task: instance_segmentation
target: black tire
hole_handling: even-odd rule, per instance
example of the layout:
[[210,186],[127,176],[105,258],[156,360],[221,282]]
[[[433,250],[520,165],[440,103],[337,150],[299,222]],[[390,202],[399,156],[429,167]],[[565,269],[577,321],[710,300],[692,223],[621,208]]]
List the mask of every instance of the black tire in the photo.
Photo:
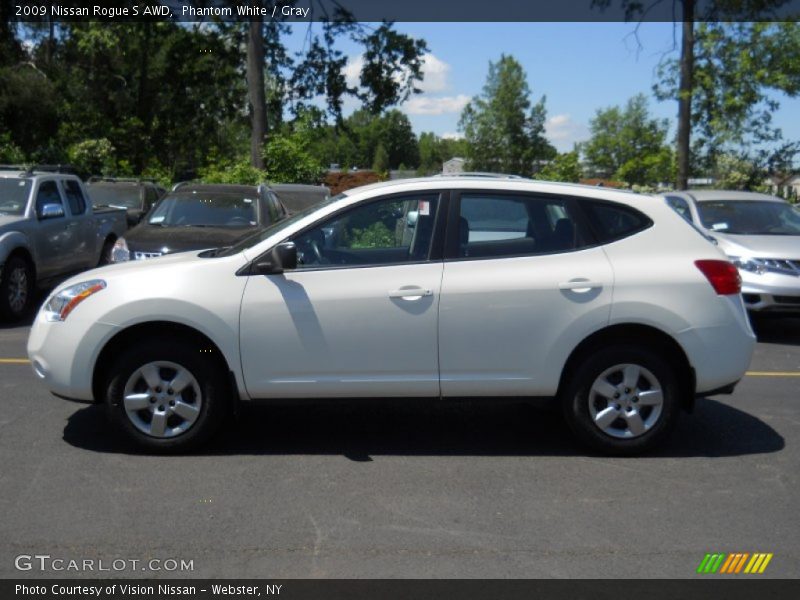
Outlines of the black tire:
[[105,240],[98,263],[98,266],[103,266],[111,264],[111,254],[116,240],[109,238]]
[[[203,352],[200,346],[179,340],[149,339],[138,343],[123,352],[109,370],[106,389],[106,402],[112,419],[136,445],[144,449],[161,453],[178,453],[196,448],[208,440],[220,427],[229,413],[230,401],[230,390],[224,365],[213,353]],[[193,397],[185,399],[186,392],[174,392],[175,396],[166,396],[171,390],[162,388],[159,397],[148,406],[130,416],[123,399],[126,386],[142,367],[154,363],[170,363],[181,367],[194,378],[199,394],[199,401],[193,390],[189,390]],[[199,411],[193,422],[186,430],[168,437],[152,435],[139,428],[153,426],[145,422],[149,412],[153,418],[154,411],[168,412],[172,410],[168,405],[180,396],[186,403],[199,404]],[[143,376],[138,376],[139,391],[144,387],[144,394],[151,394]],[[164,367],[159,370],[162,377],[170,378],[170,368]],[[183,418],[175,413],[170,413],[167,419],[178,420]],[[152,393],[150,401],[157,397]]]
[[[622,456],[638,455],[652,450],[664,441],[675,427],[680,411],[680,385],[677,371],[671,363],[652,350],[635,344],[619,344],[596,351],[579,362],[568,375],[559,398],[567,424],[581,442],[593,449],[607,455]],[[641,368],[637,386],[629,395],[625,393],[624,371],[615,367],[621,365],[636,365]],[[591,389],[603,374],[602,382],[619,386],[620,399],[609,399]],[[633,433],[634,428],[629,425],[628,417],[635,418],[636,413],[645,427],[651,415],[653,422],[642,432]],[[657,413],[655,406],[643,404],[648,400],[640,399],[638,393],[650,392],[649,398],[658,398],[658,387],[661,392],[661,404]],[[609,419],[613,418],[605,430],[595,423],[595,416],[599,416],[604,409],[609,409]],[[651,379],[655,379],[655,386],[651,386]]]
[[0,278],[0,315],[5,319],[14,321],[19,320],[27,315],[33,304],[34,288],[34,271],[29,262],[17,255],[9,259],[2,268],[2,274]]

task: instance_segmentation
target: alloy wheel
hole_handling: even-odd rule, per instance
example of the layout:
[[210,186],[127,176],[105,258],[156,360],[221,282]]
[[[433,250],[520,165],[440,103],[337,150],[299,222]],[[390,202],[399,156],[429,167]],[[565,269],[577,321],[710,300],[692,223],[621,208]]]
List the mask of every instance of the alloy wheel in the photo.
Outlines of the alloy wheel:
[[658,421],[662,411],[664,396],[661,384],[651,371],[639,365],[629,363],[615,365],[605,370],[596,378],[589,391],[588,398],[589,412],[595,426],[608,435],[616,438],[629,439],[639,437],[651,429]]

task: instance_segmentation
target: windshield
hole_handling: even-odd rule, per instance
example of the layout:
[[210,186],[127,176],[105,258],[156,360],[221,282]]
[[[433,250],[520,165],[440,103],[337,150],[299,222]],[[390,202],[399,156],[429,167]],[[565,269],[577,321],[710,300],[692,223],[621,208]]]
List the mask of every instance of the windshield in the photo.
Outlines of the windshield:
[[31,188],[31,181],[27,179],[5,178],[0,178],[0,215],[23,215]]
[[700,201],[697,206],[703,226],[710,230],[727,234],[758,235],[800,235],[800,212],[789,204],[782,202],[760,201],[746,201],[742,200],[730,201]]
[[345,192],[322,202],[297,213],[262,230],[241,240],[236,244],[220,252],[215,256],[228,256],[236,254],[261,242],[301,220],[307,216],[341,199],[346,197]]
[[89,184],[88,189],[92,202],[93,206],[112,206],[130,208],[141,208],[142,203],[139,188],[132,186],[114,186],[104,185],[102,186]]
[[148,224],[166,227],[185,227],[189,226],[206,227],[253,227],[257,226],[256,197],[244,197],[234,194],[228,194],[201,192],[189,192],[169,195],[162,199],[150,215]]

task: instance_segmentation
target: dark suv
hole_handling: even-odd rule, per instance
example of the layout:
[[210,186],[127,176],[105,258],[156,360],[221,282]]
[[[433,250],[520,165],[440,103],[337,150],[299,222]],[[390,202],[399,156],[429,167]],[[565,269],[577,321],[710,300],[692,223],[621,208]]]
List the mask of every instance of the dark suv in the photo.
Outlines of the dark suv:
[[94,207],[113,207],[126,209],[129,228],[137,225],[143,217],[166,192],[165,188],[150,180],[103,177],[91,177],[86,185]]
[[126,234],[125,239],[118,240],[112,255],[112,262],[153,258],[164,254],[229,246],[241,239],[284,219],[288,212],[275,194],[266,185],[252,186],[245,185],[184,183],[176,185],[140,223]]

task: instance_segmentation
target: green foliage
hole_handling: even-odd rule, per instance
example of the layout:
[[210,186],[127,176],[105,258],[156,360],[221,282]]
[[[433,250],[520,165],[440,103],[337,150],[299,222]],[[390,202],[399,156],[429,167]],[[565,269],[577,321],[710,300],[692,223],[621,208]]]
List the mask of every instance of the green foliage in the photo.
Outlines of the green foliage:
[[502,55],[498,63],[489,63],[489,72],[482,94],[473,99],[465,108],[461,116],[459,127],[464,133],[468,144],[467,149],[468,169],[524,175],[530,175],[539,161],[547,160],[555,156],[556,151],[543,135],[546,118],[545,96],[532,106],[526,75],[520,64],[511,56]]
[[82,175],[86,177],[93,175],[116,175],[116,157],[115,149],[111,142],[105,138],[87,139],[69,146],[66,153],[68,162]]
[[764,182],[767,176],[767,172],[756,163],[743,157],[730,154],[721,154],[716,158],[714,171],[715,187],[719,189],[762,191]]
[[464,139],[441,138],[430,132],[423,132],[419,138],[419,154],[420,158],[418,172],[419,176],[424,176],[442,172],[443,163],[455,157],[465,157],[468,152],[468,142]]
[[351,229],[349,237],[349,248],[387,248],[396,246],[395,237],[392,231],[382,222],[376,222],[363,229]]
[[212,165],[200,171],[200,179],[206,183],[257,185],[266,182],[268,178],[267,172],[251,166],[248,159],[243,158],[234,162]]
[[578,150],[559,154],[544,166],[533,178],[550,181],[567,182],[573,182],[577,183],[582,177],[582,168],[580,162]]
[[270,181],[282,183],[304,183],[313,184],[321,182],[325,170],[322,165],[306,148],[302,140],[298,137],[282,135],[272,135],[266,145],[264,153],[265,168],[268,174]]
[[9,132],[0,133],[0,163],[5,164],[21,164],[25,162],[25,155],[19,147],[12,141]]
[[372,170],[380,174],[384,174],[388,172],[389,168],[389,159],[388,154],[382,143],[379,143],[376,149],[372,166]]
[[672,180],[673,166],[672,151],[666,143],[668,128],[668,121],[650,118],[648,110],[646,97],[641,94],[630,99],[624,108],[617,106],[598,110],[590,123],[591,138],[583,148],[588,167],[593,176],[624,181],[629,184],[644,185]]

